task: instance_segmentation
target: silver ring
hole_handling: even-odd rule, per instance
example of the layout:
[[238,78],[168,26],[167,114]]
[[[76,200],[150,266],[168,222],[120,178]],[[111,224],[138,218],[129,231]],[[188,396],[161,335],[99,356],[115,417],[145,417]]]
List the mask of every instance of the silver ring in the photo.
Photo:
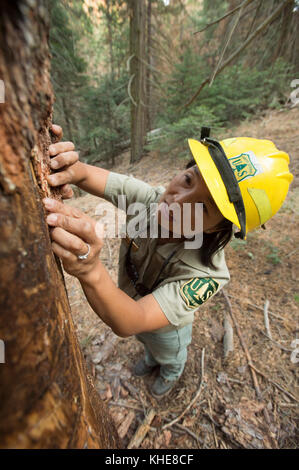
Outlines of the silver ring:
[[78,255],[77,258],[80,260],[84,260],[88,258],[90,251],[90,246],[87,242],[86,244],[88,248],[88,250],[86,254],[82,255]]

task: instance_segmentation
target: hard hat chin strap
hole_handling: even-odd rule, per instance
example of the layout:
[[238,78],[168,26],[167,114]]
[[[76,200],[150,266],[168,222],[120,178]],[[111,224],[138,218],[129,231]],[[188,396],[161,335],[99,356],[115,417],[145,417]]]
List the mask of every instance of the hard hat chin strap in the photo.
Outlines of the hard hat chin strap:
[[233,170],[225,153],[220,143],[216,140],[209,138],[210,128],[204,126],[201,130],[201,143],[207,146],[210,154],[214,162],[224,184],[230,201],[234,206],[240,225],[242,231],[235,233],[235,238],[244,238],[246,234],[246,214],[243,200],[239,186]]

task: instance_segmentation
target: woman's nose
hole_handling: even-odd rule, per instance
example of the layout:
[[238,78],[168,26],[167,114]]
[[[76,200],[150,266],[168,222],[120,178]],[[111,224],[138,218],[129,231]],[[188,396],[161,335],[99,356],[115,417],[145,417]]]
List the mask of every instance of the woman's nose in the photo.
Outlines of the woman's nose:
[[186,194],[182,193],[176,193],[173,197],[173,201],[181,206],[183,206],[183,203],[187,202],[188,198]]

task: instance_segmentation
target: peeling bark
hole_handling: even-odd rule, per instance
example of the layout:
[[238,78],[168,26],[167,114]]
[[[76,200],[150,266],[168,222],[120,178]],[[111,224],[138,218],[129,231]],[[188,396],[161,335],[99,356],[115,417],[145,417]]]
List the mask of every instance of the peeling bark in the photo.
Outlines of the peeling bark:
[[[75,333],[60,263],[53,255],[41,197],[52,193],[45,179],[48,170],[50,136],[48,130],[51,122],[53,98],[49,72],[50,59],[48,47],[49,15],[47,2],[43,0],[23,0],[16,1],[2,0],[0,7],[0,78],[5,83],[5,103],[0,105],[0,283],[0,337],[5,343],[5,364],[0,364],[0,448],[118,448],[118,439],[107,410],[97,394],[91,377],[87,371]],[[59,198],[59,190],[54,196]]]

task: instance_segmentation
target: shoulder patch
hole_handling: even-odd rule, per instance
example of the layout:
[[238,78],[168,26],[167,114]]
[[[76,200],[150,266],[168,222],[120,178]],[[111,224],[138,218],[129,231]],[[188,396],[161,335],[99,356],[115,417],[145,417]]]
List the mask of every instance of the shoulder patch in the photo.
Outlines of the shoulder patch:
[[180,294],[186,304],[190,308],[194,308],[204,303],[213,295],[218,291],[219,285],[213,278],[202,278],[194,277],[182,285],[180,289]]

